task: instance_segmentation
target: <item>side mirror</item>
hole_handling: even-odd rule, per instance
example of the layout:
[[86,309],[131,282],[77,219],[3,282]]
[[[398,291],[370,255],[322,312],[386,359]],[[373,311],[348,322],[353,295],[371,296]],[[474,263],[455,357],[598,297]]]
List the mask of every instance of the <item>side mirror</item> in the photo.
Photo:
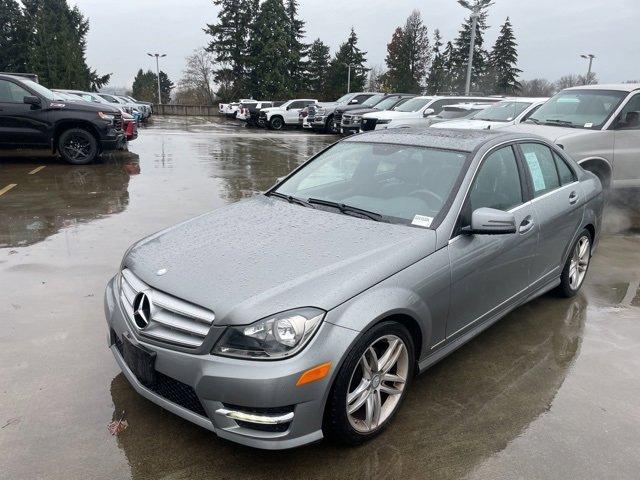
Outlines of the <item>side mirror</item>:
[[436,111],[432,108],[427,108],[423,113],[423,117],[427,117],[434,114],[435,112]]
[[35,96],[25,96],[23,99],[23,103],[26,104],[38,107],[42,106],[41,105],[41,100],[39,97]]
[[515,217],[512,213],[495,209],[485,207],[474,210],[472,214],[471,225],[462,229],[463,234],[495,235],[510,234],[516,233]]

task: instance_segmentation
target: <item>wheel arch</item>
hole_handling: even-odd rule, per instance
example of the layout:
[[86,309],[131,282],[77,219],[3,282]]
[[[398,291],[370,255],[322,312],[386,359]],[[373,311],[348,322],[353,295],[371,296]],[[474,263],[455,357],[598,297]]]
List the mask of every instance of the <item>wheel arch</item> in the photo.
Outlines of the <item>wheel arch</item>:
[[600,180],[604,189],[610,188],[611,184],[613,172],[613,167],[609,161],[601,157],[588,157],[577,162],[582,168],[595,174]]

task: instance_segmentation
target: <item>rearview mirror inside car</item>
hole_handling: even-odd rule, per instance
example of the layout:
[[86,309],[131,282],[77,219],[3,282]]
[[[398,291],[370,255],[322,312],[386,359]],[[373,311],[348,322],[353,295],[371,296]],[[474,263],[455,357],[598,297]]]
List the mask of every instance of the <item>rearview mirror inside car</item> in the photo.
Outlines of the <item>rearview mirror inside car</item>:
[[41,100],[39,97],[35,96],[25,96],[23,99],[23,103],[35,106],[40,106],[41,104]]
[[474,210],[472,214],[471,225],[463,228],[462,232],[466,234],[495,235],[508,234],[512,234],[516,232],[515,217],[512,213],[495,209],[485,207]]
[[428,108],[423,112],[423,116],[426,117],[434,114],[435,112],[436,111],[432,108]]

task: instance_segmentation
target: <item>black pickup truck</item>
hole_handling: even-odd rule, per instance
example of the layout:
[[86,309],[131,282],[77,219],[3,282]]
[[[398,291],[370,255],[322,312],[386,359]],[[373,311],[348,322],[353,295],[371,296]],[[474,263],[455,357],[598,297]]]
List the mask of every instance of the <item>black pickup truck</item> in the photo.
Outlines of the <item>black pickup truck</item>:
[[122,116],[120,111],[108,105],[96,105],[80,102],[67,102],[57,97],[55,93],[27,78],[12,75],[0,74],[0,149],[37,148],[50,149],[52,153],[58,153],[67,162],[78,165],[90,163],[103,151],[116,149],[124,137]]

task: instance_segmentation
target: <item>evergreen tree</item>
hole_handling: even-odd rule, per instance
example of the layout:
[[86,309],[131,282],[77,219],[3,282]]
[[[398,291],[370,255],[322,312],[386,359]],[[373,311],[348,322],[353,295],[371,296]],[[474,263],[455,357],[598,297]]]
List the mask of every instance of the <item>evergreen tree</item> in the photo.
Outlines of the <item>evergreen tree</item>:
[[15,0],[0,0],[0,71],[13,72],[23,72],[27,71],[28,41],[28,33],[26,21],[19,3]]
[[330,97],[337,98],[343,95],[347,91],[348,71],[348,65],[351,65],[351,76],[350,89],[352,92],[364,90],[363,89],[367,79],[367,70],[364,66],[366,62],[366,52],[361,51],[357,44],[358,40],[354,29],[352,28],[347,41],[340,45],[339,49],[335,56],[331,61],[328,69],[326,94]]
[[519,75],[522,71],[517,68],[518,55],[517,50],[517,45],[510,21],[508,17],[501,28],[500,33],[493,48],[489,58],[489,69],[492,86],[491,91],[497,94],[514,94],[521,89],[521,85],[517,80]]
[[432,52],[433,59],[427,81],[427,94],[432,95],[448,90],[447,85],[447,77],[445,52],[441,51],[443,45],[441,36],[439,30],[436,29],[434,33],[434,44]]
[[[462,26],[457,37],[454,41],[450,59],[451,89],[456,92],[463,93],[465,89],[466,75],[470,45],[472,20],[470,16]],[[485,84],[488,66],[488,53],[483,47],[484,41],[483,36],[488,27],[486,23],[487,13],[483,11],[479,16],[476,28],[476,35],[471,80],[471,91],[480,91]]]
[[[171,102],[171,92],[175,86],[166,73],[162,71],[159,72],[160,84],[161,98],[163,104],[167,104]],[[154,77],[157,78],[157,77],[154,73]]]
[[325,98],[325,90],[330,58],[330,48],[318,38],[310,46],[306,68],[307,88],[315,95],[323,99]]
[[50,88],[91,89],[92,84],[101,86],[108,82],[110,75],[100,76],[88,67],[85,59],[86,39],[90,24],[77,7],[70,8],[65,0],[22,0],[25,7],[25,20],[28,26],[30,39],[28,45],[29,55],[27,65],[28,70],[39,75],[41,82]]
[[294,95],[300,93],[306,89],[305,80],[305,58],[307,54],[307,46],[303,42],[305,32],[304,28],[305,22],[299,19],[297,14],[298,4],[298,0],[286,0],[286,11],[288,22],[288,59],[289,63],[288,68],[288,77],[289,89]]
[[453,89],[453,77],[455,68],[454,63],[454,47],[451,41],[448,41],[442,56],[443,56],[443,75],[441,91],[444,92],[451,93]]
[[423,23],[419,12],[415,9],[407,19],[404,28],[398,27],[394,33],[392,40],[387,47],[388,54],[386,60],[388,71],[385,77],[387,83],[392,90],[404,92],[421,93],[426,77],[427,70],[431,55],[429,48],[428,32],[427,28]]
[[207,24],[206,33],[212,37],[207,49],[210,52],[215,54],[215,59],[221,66],[216,72],[215,76],[216,82],[227,87],[217,93],[225,100],[236,97],[241,96],[248,84],[249,62],[248,48],[252,25],[258,9],[258,0],[213,0],[214,4],[220,7],[217,24]]
[[[132,95],[135,99],[156,103],[158,100],[158,75],[150,70],[144,72],[141,68],[135,77],[132,88]],[[174,85],[165,72],[160,71],[160,87],[162,103],[167,105],[171,100],[171,92],[174,87]]]
[[288,98],[292,95],[288,75],[290,64],[290,58],[287,54],[288,50],[289,30],[287,13],[281,0],[266,0],[261,4],[259,12],[256,18],[249,47],[249,55],[251,60],[250,91],[254,98]]

